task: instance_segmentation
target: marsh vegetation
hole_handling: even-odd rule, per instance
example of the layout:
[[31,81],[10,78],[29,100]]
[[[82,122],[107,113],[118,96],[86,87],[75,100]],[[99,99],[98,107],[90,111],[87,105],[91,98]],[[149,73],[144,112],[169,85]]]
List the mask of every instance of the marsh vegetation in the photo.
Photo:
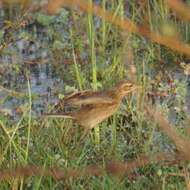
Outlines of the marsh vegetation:
[[[188,45],[190,40],[189,9],[190,0],[182,2],[166,0],[157,0],[131,1],[127,0],[75,1],[25,1],[1,1],[0,18],[0,174],[0,189],[118,189],[190,189],[189,168],[190,150],[190,113],[190,88],[190,70],[189,63],[190,49]],[[97,91],[109,89],[122,80],[127,80],[136,85],[140,86],[139,90],[131,93],[123,99],[121,106],[112,116],[98,125],[81,141],[79,140],[84,131],[78,124],[67,118],[46,118],[42,115],[53,111],[56,104],[68,94],[84,90]]]

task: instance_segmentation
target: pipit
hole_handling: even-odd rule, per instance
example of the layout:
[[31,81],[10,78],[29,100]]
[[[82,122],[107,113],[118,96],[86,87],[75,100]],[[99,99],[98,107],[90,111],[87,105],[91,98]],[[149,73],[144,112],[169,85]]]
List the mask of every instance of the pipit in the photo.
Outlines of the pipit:
[[85,133],[81,136],[85,136],[91,129],[95,127],[100,123],[115,113],[119,106],[123,98],[124,97],[131,92],[137,89],[139,87],[135,85],[134,84],[127,81],[120,81],[116,86],[111,88],[111,89],[100,91],[81,91],[67,96],[59,103],[58,103],[56,107],[60,107],[63,105],[68,106],[75,109],[75,110],[70,112],[56,113],[50,113],[44,114],[48,117],[70,118],[77,122],[77,123],[85,129],[84,132]]

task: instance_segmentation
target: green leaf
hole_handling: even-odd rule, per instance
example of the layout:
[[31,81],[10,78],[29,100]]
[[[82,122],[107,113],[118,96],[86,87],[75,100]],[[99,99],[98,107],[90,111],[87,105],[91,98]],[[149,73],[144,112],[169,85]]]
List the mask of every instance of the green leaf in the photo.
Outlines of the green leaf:
[[73,86],[66,85],[65,88],[65,92],[68,93],[76,92],[78,90]]
[[30,34],[28,32],[22,31],[23,32],[19,33],[19,38],[25,39],[26,40],[30,39]]
[[64,43],[63,43],[60,41],[56,40],[53,44],[53,49],[57,49],[60,50],[64,48],[65,47]]
[[62,100],[64,98],[64,94],[58,94],[58,98]]
[[50,25],[52,22],[54,18],[54,16],[50,16],[39,13],[36,18],[36,19],[38,23],[43,25],[46,26]]
[[0,42],[3,38],[4,34],[4,30],[0,30]]

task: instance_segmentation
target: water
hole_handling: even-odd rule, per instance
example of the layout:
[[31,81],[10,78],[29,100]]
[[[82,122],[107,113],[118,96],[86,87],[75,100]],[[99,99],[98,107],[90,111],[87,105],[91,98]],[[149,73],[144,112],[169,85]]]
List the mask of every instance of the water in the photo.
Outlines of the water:
[[[54,104],[58,99],[55,94],[62,90],[64,85],[63,81],[55,74],[55,70],[50,62],[50,57],[49,59],[47,50],[42,51],[40,58],[35,54],[38,50],[39,46],[33,43],[29,43],[23,40],[22,40],[17,43],[16,49],[18,50],[15,55],[7,56],[2,56],[0,60],[1,60],[1,66],[3,65],[4,68],[7,68],[5,72],[1,74],[1,85],[7,89],[12,90],[28,95],[28,88],[27,81],[26,72],[29,71],[28,75],[30,79],[31,91],[32,95],[36,98],[32,101],[32,105],[33,115],[36,116],[46,111],[49,104]],[[17,115],[16,111],[18,107],[28,102],[27,96],[22,98],[18,97],[18,98],[14,97],[6,99],[6,98],[9,93],[1,89],[0,92],[0,96],[1,100],[5,100],[0,106],[0,110],[9,110],[9,115],[10,113],[12,117]],[[39,64],[35,64],[35,62],[36,60],[40,62],[45,60],[45,63]],[[14,68],[16,64],[18,67],[18,74]],[[34,64],[29,64],[33,62]]]
[[[57,73],[58,68],[52,64],[52,53],[49,47],[49,43],[53,43],[51,37],[52,37],[51,30],[48,26],[44,27],[34,22],[25,29],[24,31],[34,35],[37,40],[30,40],[26,39],[18,40],[16,43],[9,46],[0,58],[0,85],[7,89],[12,90],[28,95],[27,76],[28,75],[30,79],[31,91],[34,98],[33,99],[32,104],[33,116],[40,116],[44,112],[48,112],[48,105],[55,104],[58,100],[58,93],[63,92],[64,82],[58,71]],[[173,108],[183,104],[184,110],[189,117],[190,110],[190,86],[189,77],[184,76],[183,71],[174,71],[172,74],[172,78],[182,82],[185,80],[187,84],[186,91],[183,95],[180,89],[177,95],[181,97],[181,101],[185,101],[183,103],[179,103],[180,97],[170,96],[163,100],[157,99],[157,103],[163,102],[172,105],[170,109],[169,119],[174,125],[178,116],[176,109]],[[8,96],[9,93],[5,90],[0,88],[0,112],[2,113],[8,111],[11,116],[15,117],[18,115],[17,108],[29,102],[27,96],[18,98]],[[69,48],[70,38],[68,31],[68,25],[72,24],[68,20],[68,13],[64,10],[60,15],[59,19],[57,18],[58,23],[53,23],[59,36],[60,34],[62,42],[57,44]],[[88,62],[88,51],[83,50],[84,54],[82,57],[82,62]],[[96,27],[100,27],[100,19],[96,19]],[[67,72],[63,65],[63,70],[67,75]],[[61,56],[61,62],[56,64],[64,63]],[[67,56],[72,56],[72,53]],[[165,84],[166,88],[167,84]]]

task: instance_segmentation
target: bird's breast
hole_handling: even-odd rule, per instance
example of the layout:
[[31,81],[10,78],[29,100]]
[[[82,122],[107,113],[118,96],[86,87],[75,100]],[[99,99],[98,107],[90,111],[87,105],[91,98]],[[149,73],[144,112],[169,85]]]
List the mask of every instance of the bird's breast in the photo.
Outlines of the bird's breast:
[[78,113],[78,117],[76,118],[79,124],[85,127],[92,128],[96,126],[96,125],[100,123],[104,120],[106,119],[113,114],[117,109],[119,105],[119,104],[115,105],[100,105],[95,107],[97,108],[93,108],[86,110],[82,110]]

